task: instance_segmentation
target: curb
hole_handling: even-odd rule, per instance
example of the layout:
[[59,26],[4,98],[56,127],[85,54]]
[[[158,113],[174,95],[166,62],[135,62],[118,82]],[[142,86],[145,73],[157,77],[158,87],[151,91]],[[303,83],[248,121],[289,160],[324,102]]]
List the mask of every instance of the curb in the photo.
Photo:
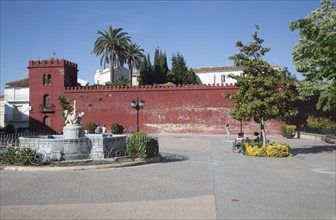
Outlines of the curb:
[[58,167],[49,167],[29,166],[6,166],[1,168],[0,170],[3,171],[23,171],[27,172],[44,171],[78,171],[87,170],[100,169],[115,168],[119,168],[135,166],[143,165],[160,162],[162,158],[162,156],[161,155],[156,157],[148,159],[141,159],[137,161],[127,162],[115,164],[90,165],[86,166],[78,166]]

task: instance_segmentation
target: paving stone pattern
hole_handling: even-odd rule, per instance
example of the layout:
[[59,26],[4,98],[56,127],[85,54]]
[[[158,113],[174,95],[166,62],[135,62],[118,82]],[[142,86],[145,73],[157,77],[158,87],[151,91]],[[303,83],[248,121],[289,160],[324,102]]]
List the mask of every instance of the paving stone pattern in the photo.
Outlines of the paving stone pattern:
[[1,171],[0,176],[1,185],[0,192],[0,219],[336,219],[335,186],[336,146],[319,142],[306,141],[301,139],[284,139],[280,137],[271,137],[271,141],[289,142],[296,154],[290,158],[268,158],[248,157],[232,152],[232,140],[227,141],[224,136],[168,135],[159,135],[160,149],[164,159],[159,163],[133,167],[92,170],[79,171],[27,172]]

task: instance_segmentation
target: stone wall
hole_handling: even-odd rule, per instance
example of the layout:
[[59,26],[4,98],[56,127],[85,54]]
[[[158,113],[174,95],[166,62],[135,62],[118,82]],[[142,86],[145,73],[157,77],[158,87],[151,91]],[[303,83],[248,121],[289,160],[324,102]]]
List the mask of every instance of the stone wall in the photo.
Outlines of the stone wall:
[[[143,87],[121,88],[91,87],[80,87],[66,88],[64,94],[68,99],[77,101],[77,108],[79,112],[84,111],[83,126],[90,120],[98,124],[105,125],[109,130],[112,122],[116,122],[128,129],[134,131],[136,130],[137,113],[136,110],[132,109],[130,103],[132,99],[142,99],[146,102],[144,108],[139,111],[139,118],[140,130],[149,133],[181,133],[204,134],[225,134],[225,124],[230,124],[232,135],[236,135],[240,130],[240,122],[233,119],[228,113],[234,106],[233,102],[223,97],[223,93],[235,93],[238,87],[231,85],[219,85],[215,86],[205,85],[190,86],[149,86]],[[266,122],[266,127],[267,133],[272,135],[279,134],[282,122],[274,120]],[[260,125],[253,122],[243,122],[242,125],[244,134],[250,135],[254,132],[260,130]]]

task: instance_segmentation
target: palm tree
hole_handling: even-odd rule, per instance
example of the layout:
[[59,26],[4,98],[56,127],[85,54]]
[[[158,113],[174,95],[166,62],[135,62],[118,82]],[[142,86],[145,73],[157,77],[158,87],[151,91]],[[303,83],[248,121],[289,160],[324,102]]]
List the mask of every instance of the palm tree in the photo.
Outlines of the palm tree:
[[130,43],[126,52],[126,58],[128,63],[129,71],[129,85],[132,86],[132,79],[133,71],[133,67],[138,67],[140,63],[143,59],[144,55],[143,53],[144,51],[140,46],[135,43]]
[[117,28],[113,29],[111,25],[110,25],[107,30],[96,32],[100,35],[94,43],[94,47],[92,51],[97,56],[101,55],[100,65],[104,64],[105,69],[105,64],[110,64],[110,76],[111,84],[114,80],[114,66],[117,65],[123,66],[125,62],[124,55],[130,42],[130,38],[127,33],[122,31],[122,28]]

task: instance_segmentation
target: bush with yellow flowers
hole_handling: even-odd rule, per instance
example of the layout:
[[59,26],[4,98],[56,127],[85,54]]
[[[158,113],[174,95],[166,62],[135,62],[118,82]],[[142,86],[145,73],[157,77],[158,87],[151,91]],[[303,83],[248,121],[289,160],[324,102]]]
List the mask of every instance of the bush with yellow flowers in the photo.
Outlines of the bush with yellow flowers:
[[267,144],[266,147],[261,147],[253,143],[245,143],[243,146],[243,150],[245,154],[245,155],[249,156],[268,157],[289,157],[293,155],[289,152],[290,148],[289,145],[281,143],[275,143]]

